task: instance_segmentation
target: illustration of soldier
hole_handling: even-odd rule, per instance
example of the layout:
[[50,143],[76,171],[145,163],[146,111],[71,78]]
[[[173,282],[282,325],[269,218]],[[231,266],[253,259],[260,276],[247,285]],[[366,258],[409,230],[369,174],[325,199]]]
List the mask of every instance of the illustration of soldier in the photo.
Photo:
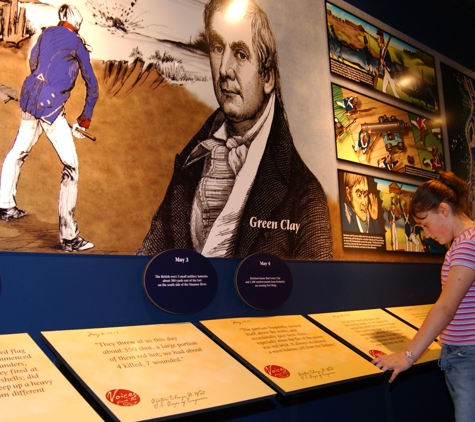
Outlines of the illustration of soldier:
[[337,105],[345,110],[345,115],[350,115],[358,113],[357,104],[358,106],[358,100],[357,96],[351,96],[349,97],[345,97],[338,101],[336,101],[336,105]]
[[397,227],[397,221],[401,218],[401,214],[397,208],[397,200],[394,196],[391,200],[390,208],[387,212],[387,220],[389,224],[390,232],[390,244],[393,251],[397,251],[399,249],[399,245]]
[[[83,251],[93,248],[94,244],[80,236],[75,214],[78,191],[78,159],[73,137],[82,138],[90,125],[94,107],[98,98],[98,84],[90,62],[89,47],[78,34],[83,20],[79,10],[71,5],[64,4],[58,8],[59,25],[44,29],[31,52],[29,62],[31,73],[24,81],[20,97],[21,119],[17,135],[13,146],[4,160],[0,180],[0,219],[6,222],[12,219],[19,219],[27,216],[27,211],[18,208],[15,198],[17,191],[17,185],[23,164],[42,133],[50,140],[63,166],[58,203],[59,225],[59,236],[62,249],[66,252]],[[86,86],[86,95],[84,109],[71,129],[66,119],[64,107],[70,96],[80,71]]]
[[395,75],[395,66],[392,59],[388,47],[392,36],[389,36],[387,41],[385,44],[384,33],[381,29],[377,29],[377,38],[380,50],[379,62],[377,66],[374,78],[374,87],[376,87],[380,76],[381,68],[383,73],[382,92],[386,93],[388,84],[390,85],[394,96],[399,99],[399,95],[396,88]]
[[402,216],[404,219],[404,229],[406,244],[406,251],[411,252],[420,252],[420,248],[421,244],[420,235],[422,228],[416,224],[409,214],[409,205],[406,201],[402,206]]

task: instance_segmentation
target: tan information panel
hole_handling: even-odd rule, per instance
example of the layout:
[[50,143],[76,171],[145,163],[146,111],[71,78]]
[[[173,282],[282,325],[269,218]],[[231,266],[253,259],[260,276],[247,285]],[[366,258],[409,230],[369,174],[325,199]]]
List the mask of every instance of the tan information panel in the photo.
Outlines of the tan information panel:
[[323,331],[301,315],[283,316],[252,318],[237,318],[200,321],[200,323],[228,347],[249,364],[264,378],[283,394],[290,393],[357,378],[381,374],[381,371],[369,362]]
[[[313,319],[333,332],[338,336],[370,357],[373,358],[381,354],[387,354],[404,351],[408,343],[412,339],[416,332],[413,328],[381,309],[329,313],[315,314],[308,315]],[[437,360],[440,354],[440,346],[434,342],[429,347],[416,362],[415,364]]]
[[399,307],[384,308],[388,311],[407,322],[416,328],[420,328],[427,315],[433,304],[429,304],[425,305],[407,306]]
[[64,377],[28,334],[22,334],[0,335],[0,421],[17,422],[70,422],[99,421],[103,420]]
[[86,385],[112,417],[122,422],[152,420],[171,417],[218,407],[275,396],[275,392],[223,350],[191,323],[179,323],[97,329],[42,332],[42,336],[58,356]]

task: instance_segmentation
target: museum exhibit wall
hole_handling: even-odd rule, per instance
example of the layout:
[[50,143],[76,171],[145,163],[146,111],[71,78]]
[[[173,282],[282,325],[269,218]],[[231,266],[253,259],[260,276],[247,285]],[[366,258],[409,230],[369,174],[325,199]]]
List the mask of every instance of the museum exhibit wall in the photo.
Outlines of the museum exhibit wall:
[[[261,311],[251,308],[241,301],[234,288],[234,276],[241,258],[210,258],[219,279],[218,293],[210,305],[200,312],[187,315],[173,315],[155,307],[144,293],[142,286],[143,273],[152,256],[133,256],[140,243],[121,248],[98,248],[87,254],[66,254],[47,245],[47,252],[25,252],[25,240],[17,250],[11,243],[16,234],[10,230],[6,236],[1,235],[0,270],[0,334],[27,332],[53,360],[53,355],[40,338],[40,331],[137,325],[189,321],[193,323],[206,319],[330,312],[434,303],[440,291],[439,273],[443,255],[422,253],[350,251],[342,248],[338,171],[364,172],[368,176],[386,178],[394,176],[377,168],[366,168],[336,158],[332,83],[360,92],[365,90],[358,84],[331,74],[329,67],[325,1],[302,0],[292,7],[284,1],[259,0],[272,23],[278,46],[284,103],[295,145],[309,169],[317,176],[327,196],[330,210],[333,244],[333,260],[328,262],[287,260],[294,282],[291,296],[283,306],[273,311]],[[385,383],[356,382],[217,412],[207,420],[231,420],[256,421],[268,417],[274,420],[310,420],[314,416],[324,416],[326,420],[345,420],[348,411],[352,412],[352,420],[418,420],[438,419],[441,415],[451,421],[451,405],[441,376],[435,363],[402,376],[402,381],[391,388]],[[108,195],[107,185],[96,198],[87,196],[79,206],[85,223],[102,226],[97,232],[103,238],[120,238],[121,231],[132,232],[148,228],[151,217],[103,201]],[[440,60],[473,78],[473,73],[405,35],[342,1],[334,0],[333,4],[435,57],[439,97],[443,98],[440,71]],[[120,203],[134,203],[136,190],[149,191],[152,212],[160,201],[146,179],[144,183],[124,191]],[[44,201],[54,207],[57,196],[56,185],[61,169],[57,166],[54,184]],[[147,109],[142,120],[127,122],[130,127],[152,125],[153,111]],[[399,173],[394,178],[400,183],[418,185],[422,179]],[[120,171],[97,161],[95,171],[112,173],[120,180]],[[146,107],[146,97],[129,97],[128,107]],[[109,142],[106,129],[96,128],[98,146]],[[372,98],[402,106],[382,93],[372,92]],[[1,138],[2,144],[12,145],[16,123],[8,130],[8,139]],[[442,124],[445,153],[448,161],[449,149],[446,125]],[[52,216],[46,230],[49,237],[57,236]],[[96,153],[104,156],[118,146],[109,145]],[[131,152],[135,167],[140,168],[140,157]],[[9,110],[8,118],[18,122],[17,112]],[[163,179],[169,181],[171,168],[167,168]],[[409,111],[420,112],[417,107],[405,104]],[[36,236],[33,248],[43,247]],[[440,100],[440,116],[444,115],[444,102]],[[422,113],[434,119],[438,116],[430,112]],[[86,146],[80,145],[79,161]],[[48,159],[58,164],[53,152]],[[142,205],[135,203],[132,209],[140,209]],[[213,108],[211,95],[207,106]],[[89,228],[84,224],[84,235]],[[159,171],[149,167],[148,172]],[[142,240],[144,232],[136,237]],[[164,193],[166,182],[160,192]]]

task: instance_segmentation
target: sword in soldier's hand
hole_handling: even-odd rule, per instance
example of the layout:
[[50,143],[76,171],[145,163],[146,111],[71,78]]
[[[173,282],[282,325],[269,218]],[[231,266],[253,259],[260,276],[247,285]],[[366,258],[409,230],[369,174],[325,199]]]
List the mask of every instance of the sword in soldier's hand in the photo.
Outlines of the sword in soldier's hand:
[[[18,90],[2,84],[0,84],[0,101],[6,104],[11,100],[19,102],[18,94]],[[72,130],[73,135],[78,138],[82,138],[86,137],[92,141],[96,141],[96,137],[85,131],[82,127],[76,123],[73,125],[68,124]]]

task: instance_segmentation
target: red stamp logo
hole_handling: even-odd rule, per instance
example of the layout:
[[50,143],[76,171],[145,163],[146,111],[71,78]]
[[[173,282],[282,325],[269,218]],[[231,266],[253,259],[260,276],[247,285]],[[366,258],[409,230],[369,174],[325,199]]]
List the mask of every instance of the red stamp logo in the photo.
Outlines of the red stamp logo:
[[290,376],[290,372],[286,369],[283,367],[276,365],[268,365],[264,368],[266,373],[273,377],[278,378],[286,378]]
[[121,406],[132,406],[136,405],[140,402],[140,398],[138,394],[137,394],[132,391],[124,389],[116,389],[106,392],[106,399],[110,402],[116,405]]
[[374,358],[377,358],[379,356],[385,355],[387,354],[379,350],[369,350],[369,354]]

